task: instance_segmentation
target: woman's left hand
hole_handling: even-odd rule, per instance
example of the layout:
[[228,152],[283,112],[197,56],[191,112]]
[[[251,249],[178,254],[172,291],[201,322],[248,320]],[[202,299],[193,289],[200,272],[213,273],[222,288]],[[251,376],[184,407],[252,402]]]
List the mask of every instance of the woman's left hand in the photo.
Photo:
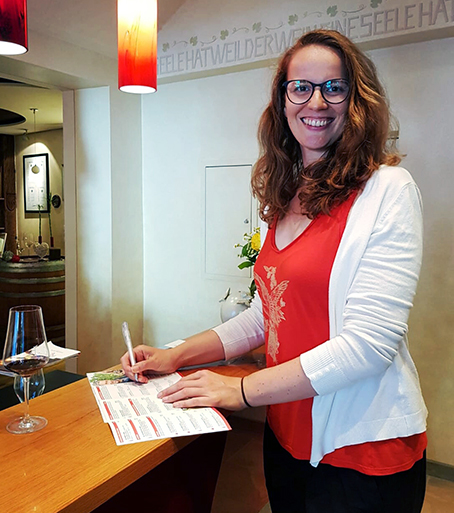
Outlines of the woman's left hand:
[[242,398],[241,385],[241,378],[231,377],[224,376],[207,370],[201,370],[184,377],[175,384],[160,392],[158,395],[165,403],[172,403],[176,407],[182,408],[201,407],[208,407],[223,408],[232,411],[243,410],[246,406]]

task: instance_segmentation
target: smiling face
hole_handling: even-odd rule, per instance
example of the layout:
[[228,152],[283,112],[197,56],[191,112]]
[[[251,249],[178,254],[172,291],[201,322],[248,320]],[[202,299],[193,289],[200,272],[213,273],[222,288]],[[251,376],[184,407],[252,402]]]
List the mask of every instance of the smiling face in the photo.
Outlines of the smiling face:
[[[342,134],[348,110],[348,99],[339,104],[331,104],[326,102],[321,94],[320,88],[316,87],[310,101],[302,105],[296,105],[290,102],[286,95],[285,100],[285,114],[291,131],[301,148],[304,167],[320,159],[332,143],[336,141]],[[317,45],[311,45],[302,48],[295,53],[289,64],[287,72],[287,80],[294,80],[301,79],[319,84],[332,79],[340,78],[347,79],[347,74],[341,58],[336,51],[328,47]]]

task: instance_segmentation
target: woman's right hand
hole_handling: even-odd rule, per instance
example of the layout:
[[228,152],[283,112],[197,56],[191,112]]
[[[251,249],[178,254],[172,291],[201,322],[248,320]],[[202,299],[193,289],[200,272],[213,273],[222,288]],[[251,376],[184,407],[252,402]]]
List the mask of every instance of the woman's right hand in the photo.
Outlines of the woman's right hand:
[[133,367],[131,364],[128,352],[123,355],[120,360],[125,373],[131,380],[135,380],[135,374],[137,374],[137,381],[143,383],[149,382],[145,373],[149,371],[160,374],[173,373],[178,367],[176,360],[174,349],[160,349],[144,345],[139,345],[133,349],[136,363]]

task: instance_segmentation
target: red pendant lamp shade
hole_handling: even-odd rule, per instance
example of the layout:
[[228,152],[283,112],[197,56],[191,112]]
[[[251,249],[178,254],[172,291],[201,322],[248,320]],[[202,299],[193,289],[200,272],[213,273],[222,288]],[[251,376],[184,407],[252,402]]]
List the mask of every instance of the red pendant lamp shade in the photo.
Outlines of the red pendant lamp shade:
[[27,5],[26,0],[0,0],[0,54],[5,55],[18,55],[27,52],[27,46],[28,42],[27,37]]
[[146,93],[155,92],[157,88],[157,0],[118,0],[117,6],[118,26],[118,86],[121,91],[133,93]]

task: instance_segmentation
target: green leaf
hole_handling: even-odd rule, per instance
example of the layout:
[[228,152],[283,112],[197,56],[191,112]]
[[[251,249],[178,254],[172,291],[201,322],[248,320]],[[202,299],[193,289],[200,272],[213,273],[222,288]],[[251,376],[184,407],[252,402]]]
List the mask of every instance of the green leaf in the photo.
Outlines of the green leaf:
[[245,261],[238,265],[239,270],[240,269],[244,269],[253,266],[253,263],[249,261]]

